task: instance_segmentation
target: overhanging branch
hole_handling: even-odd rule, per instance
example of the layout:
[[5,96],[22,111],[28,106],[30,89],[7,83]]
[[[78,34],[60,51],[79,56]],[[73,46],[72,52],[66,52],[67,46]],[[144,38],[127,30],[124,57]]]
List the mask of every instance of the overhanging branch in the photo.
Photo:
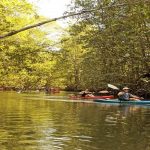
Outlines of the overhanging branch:
[[24,31],[29,29],[37,27],[48,23],[62,19],[63,19],[74,16],[79,15],[90,12],[95,11],[97,10],[94,9],[92,10],[84,11],[78,12],[80,13],[75,13],[63,16],[56,18],[50,19],[39,23],[27,26],[18,30],[15,30],[0,36],[0,39],[7,38],[5,37],[11,36]]
[[[4,39],[5,38],[16,34],[32,28],[34,28],[48,23],[62,19],[63,19],[74,16],[83,14],[85,13],[98,11],[100,8],[99,9],[97,9],[85,10],[78,13],[74,13],[67,15],[56,18],[51,19],[35,24],[24,27],[20,29],[9,32],[3,35],[0,35],[0,39]],[[125,6],[130,4],[124,3],[124,4],[120,4],[114,5],[109,6],[101,7],[101,9],[109,8],[114,7],[120,7]],[[150,3],[149,0],[145,0],[144,3]],[[132,3],[132,5],[135,4],[140,4],[136,2],[137,3]]]

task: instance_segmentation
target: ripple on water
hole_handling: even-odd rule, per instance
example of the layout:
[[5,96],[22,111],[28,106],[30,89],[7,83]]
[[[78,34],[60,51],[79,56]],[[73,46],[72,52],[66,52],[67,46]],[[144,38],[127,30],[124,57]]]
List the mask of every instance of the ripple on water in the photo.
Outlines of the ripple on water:
[[45,96],[36,94],[31,95],[26,94],[27,97],[23,99],[18,99],[10,97],[10,100],[6,100],[0,101],[0,150],[8,150],[13,148],[13,150],[80,150],[134,150],[132,149],[141,150],[150,150],[150,134],[150,109],[147,108],[137,107],[112,106],[92,104],[82,103],[75,103],[58,102],[56,98],[54,101],[45,101],[50,98]]
[[117,118],[115,116],[107,115],[105,119],[105,121],[106,125],[111,126],[115,126],[117,123]]

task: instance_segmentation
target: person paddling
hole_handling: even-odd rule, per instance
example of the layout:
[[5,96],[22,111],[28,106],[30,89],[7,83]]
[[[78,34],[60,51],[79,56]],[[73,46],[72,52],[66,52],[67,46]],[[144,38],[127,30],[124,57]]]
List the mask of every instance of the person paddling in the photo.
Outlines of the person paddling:
[[136,100],[134,101],[144,99],[141,97],[139,97],[135,95],[133,95],[130,93],[129,92],[129,88],[128,87],[124,87],[122,91],[118,93],[118,99],[123,101]]
[[85,91],[81,91],[79,94],[82,96],[80,97],[85,97],[88,96],[93,97],[95,96],[91,93],[93,92],[90,92],[87,88]]

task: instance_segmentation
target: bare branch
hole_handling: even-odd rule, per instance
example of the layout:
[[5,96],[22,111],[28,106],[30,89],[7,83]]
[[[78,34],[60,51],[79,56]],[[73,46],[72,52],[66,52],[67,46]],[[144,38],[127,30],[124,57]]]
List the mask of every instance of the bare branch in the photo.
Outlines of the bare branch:
[[92,10],[82,11],[78,13],[75,13],[63,16],[56,18],[55,18],[48,20],[35,24],[27,26],[18,30],[15,30],[0,36],[0,39],[7,38],[5,37],[11,36],[24,31],[29,29],[37,27],[51,22],[58,20],[63,19],[74,16],[79,15],[90,12],[95,11],[97,10],[94,9]]
[[[98,9],[84,10],[80,12],[76,13],[74,13],[67,15],[56,18],[55,18],[48,20],[35,24],[24,27],[20,29],[9,32],[3,35],[0,35],[0,39],[3,39],[10,36],[17,34],[26,30],[40,26],[48,23],[62,19],[63,19],[74,16],[83,14],[91,12],[99,11],[100,8]],[[127,3],[124,3],[122,4],[113,5],[109,6],[101,7],[101,9],[116,7],[120,7],[128,5]],[[144,3],[148,3],[147,2],[149,3],[149,0],[145,0]],[[131,3],[134,4],[140,4],[138,3]]]

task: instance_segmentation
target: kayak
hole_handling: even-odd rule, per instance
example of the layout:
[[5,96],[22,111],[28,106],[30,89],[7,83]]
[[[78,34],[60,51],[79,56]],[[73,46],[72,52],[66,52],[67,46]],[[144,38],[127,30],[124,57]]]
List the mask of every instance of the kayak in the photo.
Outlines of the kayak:
[[108,99],[110,100],[102,99],[95,99],[94,102],[103,103],[110,103],[108,104],[112,103],[113,105],[113,103],[124,104],[128,104],[139,105],[143,105],[150,104],[150,100],[146,100],[136,101],[130,101],[132,100],[128,101],[121,101],[117,99]]
[[73,99],[93,99],[91,100],[96,99],[113,99],[115,97],[112,95],[108,95],[110,96],[87,96],[83,97],[79,96],[71,96],[68,98]]

